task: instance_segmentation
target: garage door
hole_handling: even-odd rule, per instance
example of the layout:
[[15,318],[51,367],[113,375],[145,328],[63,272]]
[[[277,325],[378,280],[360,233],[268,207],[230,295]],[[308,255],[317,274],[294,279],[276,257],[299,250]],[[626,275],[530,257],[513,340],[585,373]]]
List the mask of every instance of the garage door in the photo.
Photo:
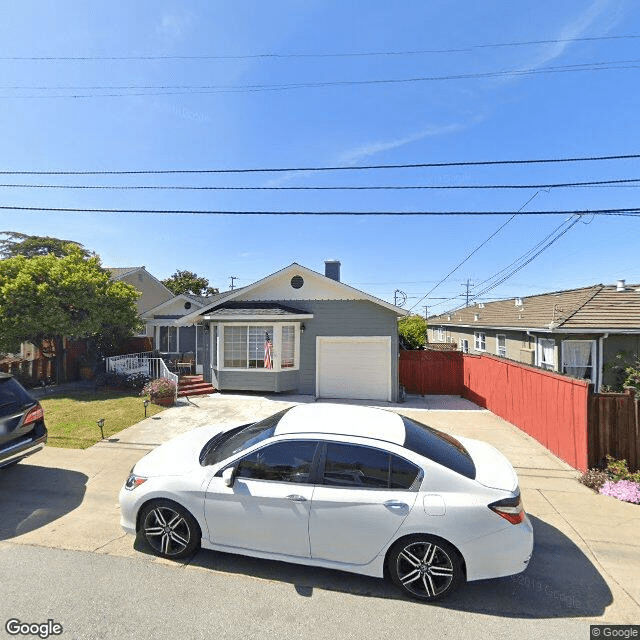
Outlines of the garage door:
[[388,335],[380,337],[317,337],[316,350],[316,397],[335,398],[371,399],[391,401],[391,339]]

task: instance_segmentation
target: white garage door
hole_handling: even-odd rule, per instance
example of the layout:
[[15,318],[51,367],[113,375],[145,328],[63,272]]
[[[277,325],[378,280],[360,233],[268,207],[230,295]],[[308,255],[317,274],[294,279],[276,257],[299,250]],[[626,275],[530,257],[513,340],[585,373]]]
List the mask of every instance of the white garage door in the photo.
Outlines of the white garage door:
[[387,336],[375,337],[317,337],[316,350],[316,397],[335,398],[372,399],[391,401],[391,338]]

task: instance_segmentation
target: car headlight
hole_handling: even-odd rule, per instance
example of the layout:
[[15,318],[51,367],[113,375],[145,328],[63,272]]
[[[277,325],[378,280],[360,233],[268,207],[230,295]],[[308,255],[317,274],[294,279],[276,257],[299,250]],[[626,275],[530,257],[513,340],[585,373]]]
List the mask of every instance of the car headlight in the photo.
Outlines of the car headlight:
[[145,482],[147,478],[135,475],[136,474],[131,473],[127,479],[125,483],[125,489],[131,491]]

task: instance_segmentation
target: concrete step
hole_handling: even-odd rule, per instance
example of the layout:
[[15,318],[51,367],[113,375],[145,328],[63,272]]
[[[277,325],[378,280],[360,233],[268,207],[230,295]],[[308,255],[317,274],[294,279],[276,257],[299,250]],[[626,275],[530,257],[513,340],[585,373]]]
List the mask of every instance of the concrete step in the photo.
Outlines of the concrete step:
[[177,397],[181,397],[201,395],[208,395],[214,393],[216,393],[216,389],[210,386],[208,387],[198,388],[190,390],[184,390],[178,391]]

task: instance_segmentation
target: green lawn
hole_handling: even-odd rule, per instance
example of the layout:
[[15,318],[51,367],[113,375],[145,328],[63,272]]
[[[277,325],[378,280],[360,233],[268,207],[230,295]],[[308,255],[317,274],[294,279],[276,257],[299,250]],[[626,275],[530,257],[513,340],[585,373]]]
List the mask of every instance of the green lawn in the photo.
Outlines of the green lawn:
[[[92,392],[79,390],[66,392],[58,397],[44,398],[40,400],[45,416],[45,421],[48,431],[48,445],[56,447],[84,449],[99,441],[101,436],[97,421],[101,418],[105,418],[104,433],[105,439],[145,418],[143,398],[132,393],[111,390]],[[150,403],[147,410],[147,416],[153,415],[163,410],[163,408]]]

